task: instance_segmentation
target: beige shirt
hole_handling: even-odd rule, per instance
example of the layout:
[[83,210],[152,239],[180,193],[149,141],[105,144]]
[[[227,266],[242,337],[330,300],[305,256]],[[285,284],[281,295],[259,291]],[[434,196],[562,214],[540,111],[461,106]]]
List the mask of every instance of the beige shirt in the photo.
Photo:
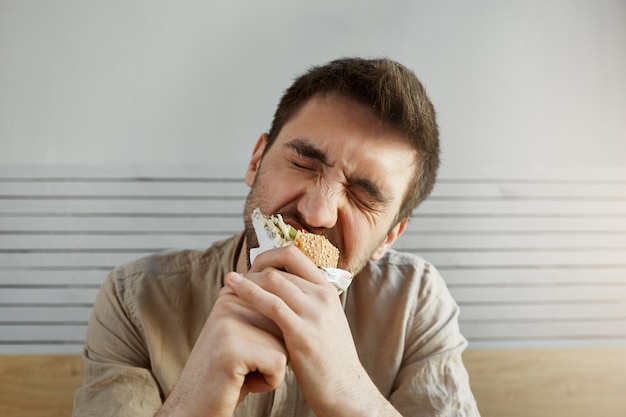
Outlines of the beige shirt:
[[[171,392],[223,284],[223,276],[233,269],[243,240],[241,235],[214,245],[204,252],[188,250],[157,254],[117,268],[106,279],[96,300],[88,328],[84,354],[85,382],[75,395],[74,416],[152,416]],[[379,262],[371,262],[355,278],[342,300],[361,362],[380,391],[405,416],[479,416],[460,354],[467,344],[458,329],[458,309],[438,272],[421,258],[389,250]],[[294,375],[288,370],[284,383],[275,392],[249,395],[236,409],[235,416],[313,416],[297,385]]]

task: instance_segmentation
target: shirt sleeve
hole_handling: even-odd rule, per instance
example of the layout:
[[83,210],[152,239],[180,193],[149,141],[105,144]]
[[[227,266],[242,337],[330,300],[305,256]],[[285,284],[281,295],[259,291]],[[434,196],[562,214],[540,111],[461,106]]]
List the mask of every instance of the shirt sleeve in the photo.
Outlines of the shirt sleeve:
[[438,417],[480,417],[470,386],[468,374],[462,360],[462,353],[467,345],[467,341],[460,333],[458,322],[459,308],[448,291],[441,277],[434,267],[426,264],[407,333],[404,357],[395,382],[395,387],[390,400],[403,416]]
[[124,301],[128,295],[124,283],[122,269],[115,269],[106,279],[96,299],[88,327],[83,356],[84,374],[84,382],[75,395],[73,417],[98,416],[153,416],[162,404],[162,396],[158,385],[150,370],[148,353],[145,346],[143,332],[134,316],[133,305]]

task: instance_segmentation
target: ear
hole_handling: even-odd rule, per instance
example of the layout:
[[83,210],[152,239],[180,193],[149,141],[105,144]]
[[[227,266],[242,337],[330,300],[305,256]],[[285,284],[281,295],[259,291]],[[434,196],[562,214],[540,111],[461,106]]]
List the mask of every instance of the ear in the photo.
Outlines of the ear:
[[248,166],[245,177],[245,181],[248,186],[252,186],[260,165],[263,154],[267,144],[268,136],[265,132],[258,139],[255,146],[250,160]]
[[370,257],[370,260],[375,261],[379,260],[385,252],[405,230],[409,220],[410,219],[406,218],[405,219],[397,223],[389,232],[383,241]]

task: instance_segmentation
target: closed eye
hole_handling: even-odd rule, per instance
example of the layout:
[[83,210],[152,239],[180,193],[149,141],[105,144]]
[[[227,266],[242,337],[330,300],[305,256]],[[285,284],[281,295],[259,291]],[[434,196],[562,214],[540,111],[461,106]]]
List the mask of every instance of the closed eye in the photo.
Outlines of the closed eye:
[[315,169],[311,166],[310,165],[294,161],[292,164],[294,167],[305,170],[313,170]]
[[352,184],[352,189],[351,193],[357,197],[363,203],[371,207],[378,207],[383,206],[389,203],[389,199],[376,184],[369,180],[364,178],[356,178],[350,181]]
[[[376,211],[381,210],[391,202],[389,197],[376,182],[364,177],[356,177],[352,178],[347,178],[347,191],[350,196],[360,207],[369,211]],[[289,150],[288,158],[293,166],[298,169],[306,171],[317,172],[321,170],[323,166],[332,167],[328,162],[326,154],[319,148],[305,139],[295,139],[284,145]]]
[[293,169],[304,172],[317,172],[318,168],[315,162],[310,161],[305,158],[303,158],[298,155],[293,156],[288,158],[288,160]]
[[363,210],[371,212],[376,212],[382,210],[385,204],[367,192],[363,190],[358,187],[351,187],[348,191],[349,196],[356,206]]

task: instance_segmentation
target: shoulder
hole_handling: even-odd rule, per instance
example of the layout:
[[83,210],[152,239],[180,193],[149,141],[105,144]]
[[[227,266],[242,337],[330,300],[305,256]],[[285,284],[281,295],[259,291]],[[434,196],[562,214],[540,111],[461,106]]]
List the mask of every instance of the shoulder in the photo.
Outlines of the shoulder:
[[352,293],[353,302],[370,305],[374,302],[381,307],[386,305],[389,309],[403,310],[409,315],[413,316],[434,315],[442,314],[448,316],[455,313],[458,307],[443,278],[435,266],[420,256],[389,249],[379,261],[370,261],[362,271],[354,277],[354,281],[349,289]]
[[183,249],[169,250],[153,254],[116,267],[109,276],[120,294],[124,299],[124,292],[137,288],[147,289],[154,286],[162,286],[166,281],[191,279],[195,276],[219,276],[218,271],[232,269],[233,260],[239,247],[240,234],[229,239],[217,242],[205,250]]
[[[99,321],[111,320],[116,323],[124,323],[129,321],[143,334],[147,333],[145,329],[157,323],[165,328],[183,330],[180,326],[185,314],[195,317],[205,317],[223,284],[223,276],[232,268],[234,256],[238,252],[240,240],[239,235],[224,241],[217,242],[206,250],[172,250],[151,255],[116,267],[108,276],[97,295],[94,305],[93,316],[97,316]],[[171,324],[172,319],[179,324]],[[194,326],[195,322],[188,325]]]
[[386,251],[382,258],[377,261],[370,261],[361,273],[358,274],[358,277],[364,276],[366,278],[361,281],[369,281],[376,285],[394,286],[406,290],[410,288],[414,290],[423,289],[427,287],[434,288],[444,291],[448,291],[446,285],[441,275],[435,266],[420,256],[391,249]]

